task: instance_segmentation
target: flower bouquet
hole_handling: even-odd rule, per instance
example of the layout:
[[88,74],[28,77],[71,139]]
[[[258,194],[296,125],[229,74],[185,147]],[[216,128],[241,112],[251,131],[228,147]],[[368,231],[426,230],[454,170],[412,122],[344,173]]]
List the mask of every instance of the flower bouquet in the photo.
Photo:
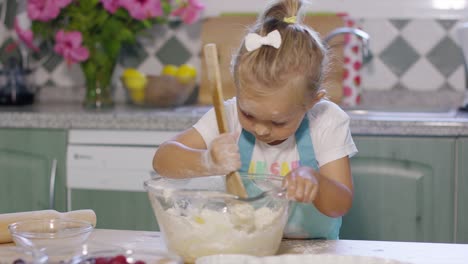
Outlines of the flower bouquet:
[[111,79],[122,45],[135,42],[138,35],[157,24],[164,24],[175,18],[187,24],[195,23],[204,7],[198,0],[27,0],[27,13],[18,15],[15,20],[15,30],[19,38],[33,51],[38,51],[40,41],[50,44],[53,48],[54,52],[62,56],[68,64],[79,63],[85,77],[86,85],[85,106],[98,108],[112,105],[111,87]]

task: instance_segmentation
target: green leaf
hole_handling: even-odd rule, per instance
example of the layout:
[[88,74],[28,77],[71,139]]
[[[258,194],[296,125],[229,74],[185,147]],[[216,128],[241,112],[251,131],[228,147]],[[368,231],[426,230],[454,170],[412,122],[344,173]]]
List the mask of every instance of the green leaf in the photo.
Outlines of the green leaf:
[[109,13],[105,12],[99,12],[96,16],[94,20],[94,22],[98,27],[102,27],[106,21],[109,17]]
[[145,20],[141,21],[143,26],[145,27],[143,28],[151,28],[153,25],[150,20]]
[[123,20],[130,20],[131,18],[127,10],[123,8],[119,8],[114,14],[114,16]]
[[121,45],[119,41],[115,41],[111,39],[108,40],[103,42],[103,44],[105,51],[108,55],[108,57],[112,59],[113,57],[115,60],[120,52]]
[[120,31],[119,36],[119,40],[123,41],[124,42],[134,42],[135,40],[135,36],[131,30],[124,28]]
[[82,11],[87,11],[91,10],[96,7],[99,3],[99,0],[80,0],[79,3],[79,5],[82,9]]
[[163,9],[164,14],[168,15],[169,14],[171,13],[172,9],[170,2],[166,1],[161,1],[162,11]]
[[[96,70],[97,65],[94,62],[90,60],[87,61],[81,64],[81,67],[86,77],[86,79],[91,79],[94,74],[94,73]],[[92,81],[94,80],[89,80]]]

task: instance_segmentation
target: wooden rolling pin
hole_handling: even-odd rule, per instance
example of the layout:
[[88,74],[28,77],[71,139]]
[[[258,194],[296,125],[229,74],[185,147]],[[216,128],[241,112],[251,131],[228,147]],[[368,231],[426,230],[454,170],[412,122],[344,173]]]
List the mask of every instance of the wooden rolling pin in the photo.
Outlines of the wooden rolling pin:
[[[222,85],[218,59],[217,49],[215,44],[209,43],[204,46],[204,54],[208,73],[208,77],[210,81],[212,89],[213,103],[215,111],[219,132],[220,134],[224,133],[229,132],[225,115],[224,102],[223,103]],[[246,198],[248,196],[239,174],[237,171],[229,173],[226,177],[226,186],[227,192],[238,196],[242,198]]]
[[91,223],[94,227],[96,224],[96,215],[94,211],[89,209],[85,209],[83,210],[78,210],[67,212],[62,213],[54,210],[44,210],[23,212],[3,214],[0,214],[0,243],[8,243],[12,242],[12,238],[8,229],[8,225],[22,220],[35,219],[68,219],[85,221]]

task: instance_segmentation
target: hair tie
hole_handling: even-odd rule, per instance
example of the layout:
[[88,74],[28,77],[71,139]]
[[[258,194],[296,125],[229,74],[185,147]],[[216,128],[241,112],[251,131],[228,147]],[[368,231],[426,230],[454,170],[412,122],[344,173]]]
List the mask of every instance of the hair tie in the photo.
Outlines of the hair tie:
[[297,18],[296,16],[292,16],[290,17],[286,17],[282,20],[285,22],[289,24],[295,24],[297,22]]

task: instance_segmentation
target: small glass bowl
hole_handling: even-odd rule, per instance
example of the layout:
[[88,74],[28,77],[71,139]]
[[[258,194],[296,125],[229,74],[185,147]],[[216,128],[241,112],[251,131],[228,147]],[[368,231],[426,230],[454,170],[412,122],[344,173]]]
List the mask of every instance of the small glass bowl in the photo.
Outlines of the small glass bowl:
[[12,264],[16,263],[21,264],[44,264],[48,262],[48,258],[43,252],[25,248],[13,246],[11,247],[0,247],[0,254],[1,258],[0,263],[4,264]]
[[9,225],[8,227],[13,240],[17,246],[42,251],[47,254],[61,248],[70,248],[68,249],[78,248],[86,242],[94,228],[92,224],[84,221],[71,220],[65,219],[32,219],[17,222]]
[[182,258],[176,255],[166,252],[158,250],[138,249],[135,250],[131,249],[112,249],[110,250],[103,250],[91,252],[83,252],[83,254],[78,255],[71,258],[66,264],[108,264],[115,263],[126,264],[124,263],[133,264],[183,264]]

